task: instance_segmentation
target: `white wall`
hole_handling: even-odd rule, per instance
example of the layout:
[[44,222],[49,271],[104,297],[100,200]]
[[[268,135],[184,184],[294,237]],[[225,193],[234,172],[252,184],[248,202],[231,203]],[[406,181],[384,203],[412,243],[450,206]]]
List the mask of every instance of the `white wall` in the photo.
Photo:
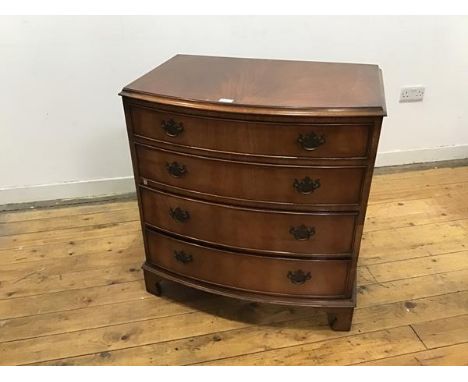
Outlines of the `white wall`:
[[[285,17],[105,17],[101,16],[69,17],[8,17],[0,17],[0,130],[0,204],[127,192],[133,190],[131,166],[119,91],[125,85],[177,53],[325,61],[376,63],[383,69],[389,118],[385,119],[377,164],[388,165],[468,157],[468,17],[391,17],[387,16]],[[426,85],[425,101],[421,103],[398,104],[400,86],[416,84]]]

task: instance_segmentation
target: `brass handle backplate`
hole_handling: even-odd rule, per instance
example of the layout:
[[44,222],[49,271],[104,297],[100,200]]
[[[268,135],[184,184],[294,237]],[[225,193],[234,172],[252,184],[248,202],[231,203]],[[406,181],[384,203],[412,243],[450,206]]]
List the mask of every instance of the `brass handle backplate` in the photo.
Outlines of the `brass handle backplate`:
[[165,131],[168,136],[172,137],[176,137],[180,135],[184,130],[184,127],[182,122],[177,122],[172,119],[168,119],[170,120],[163,120],[161,123],[161,128]]
[[290,234],[297,240],[309,240],[314,234],[315,236],[315,228],[313,227],[308,227],[303,224],[297,227],[291,227],[289,231]]
[[287,275],[287,278],[294,284],[303,284],[307,281],[311,279],[311,274],[312,273],[308,272],[307,273],[302,270],[298,270],[294,271],[289,271]]
[[297,192],[304,194],[308,194],[312,193],[321,186],[320,179],[314,179],[314,180],[307,176],[301,180],[295,179],[293,183],[293,187],[295,188]]
[[187,173],[187,169],[186,166],[175,161],[171,163],[166,163],[166,168],[169,174],[177,178],[183,177]]
[[170,216],[175,220],[179,222],[186,222],[188,219],[189,221],[190,216],[189,212],[180,208],[181,207],[176,207],[175,209],[171,208],[170,209]]
[[185,264],[189,263],[193,261],[193,256],[189,254],[188,254],[182,250],[180,251],[175,250],[174,252],[174,256],[177,261],[182,263]]
[[322,135],[318,135],[313,132],[310,133],[305,135],[301,134],[298,136],[297,141],[301,146],[304,150],[311,151],[315,150],[326,142],[325,137]]

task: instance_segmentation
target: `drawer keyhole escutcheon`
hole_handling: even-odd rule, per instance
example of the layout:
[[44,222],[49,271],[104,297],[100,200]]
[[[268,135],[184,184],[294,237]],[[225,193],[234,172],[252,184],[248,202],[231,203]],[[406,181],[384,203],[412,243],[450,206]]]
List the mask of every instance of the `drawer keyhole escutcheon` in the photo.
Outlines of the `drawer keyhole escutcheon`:
[[186,166],[175,161],[171,163],[166,163],[166,168],[169,174],[177,178],[183,177],[187,173],[187,169]]
[[189,263],[193,261],[193,256],[189,254],[188,254],[182,250],[180,251],[174,250],[174,256],[177,261],[182,263],[185,264]]
[[177,122],[171,118],[172,119],[166,120],[168,121],[164,120],[161,122],[161,128],[165,131],[168,136],[172,137],[176,137],[180,135],[184,130],[184,127],[182,122]]
[[302,270],[298,270],[294,271],[289,271],[287,275],[288,279],[294,284],[303,284],[307,281],[311,279],[311,274],[312,273],[308,272],[307,273]]
[[297,227],[291,227],[289,231],[289,232],[296,240],[300,240],[304,241],[305,240],[309,240],[314,234],[315,236],[315,228],[313,227],[308,227],[303,224]]
[[189,212],[180,208],[181,207],[176,207],[175,209],[171,208],[170,209],[170,216],[175,220],[182,223],[188,221],[190,217],[190,216]]
[[304,194],[308,194],[312,193],[321,186],[320,179],[316,179],[314,180],[307,176],[301,180],[295,179],[293,185],[297,192]]
[[301,134],[298,136],[297,141],[301,146],[304,150],[311,151],[315,150],[326,142],[325,137],[322,135],[318,135],[313,132],[310,133],[305,135]]

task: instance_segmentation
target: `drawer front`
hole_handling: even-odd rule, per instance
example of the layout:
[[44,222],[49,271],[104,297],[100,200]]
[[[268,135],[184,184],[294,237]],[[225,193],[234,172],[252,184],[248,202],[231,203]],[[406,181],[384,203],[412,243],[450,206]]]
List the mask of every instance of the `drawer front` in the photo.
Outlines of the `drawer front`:
[[252,155],[315,158],[367,158],[368,139],[370,130],[370,125],[336,124],[282,124],[239,121],[197,117],[159,112],[144,108],[133,106],[131,112],[133,127],[135,134],[162,142],[207,150]]
[[219,285],[264,293],[329,297],[338,297],[344,295],[348,269],[350,264],[350,260],[303,260],[266,257],[236,253],[209,248],[174,239],[158,233],[147,231],[147,237],[149,250],[148,259],[150,263],[173,272],[184,276]]
[[343,168],[270,165],[244,162],[236,162],[176,153],[171,151],[159,150],[137,145],[136,149],[139,172],[142,177],[168,185],[175,186],[187,190],[236,199],[282,203],[309,204],[359,204],[362,181],[365,175],[365,167],[347,167]]
[[141,200],[143,208],[143,218],[146,223],[170,232],[211,243],[247,250],[272,253],[273,252],[306,256],[310,255],[331,254],[348,254],[352,252],[353,235],[356,215],[352,213],[306,213],[257,210],[212,203],[171,195],[158,191],[141,188]]

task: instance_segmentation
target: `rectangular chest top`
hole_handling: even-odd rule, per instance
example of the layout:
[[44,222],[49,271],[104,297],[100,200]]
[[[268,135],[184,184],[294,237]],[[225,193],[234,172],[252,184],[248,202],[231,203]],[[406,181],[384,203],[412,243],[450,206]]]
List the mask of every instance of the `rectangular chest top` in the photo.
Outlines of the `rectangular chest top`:
[[177,55],[125,87],[121,93],[125,97],[169,105],[218,111],[283,115],[328,116],[386,116],[384,92],[381,71],[377,65],[260,59],[238,58],[186,55]]

